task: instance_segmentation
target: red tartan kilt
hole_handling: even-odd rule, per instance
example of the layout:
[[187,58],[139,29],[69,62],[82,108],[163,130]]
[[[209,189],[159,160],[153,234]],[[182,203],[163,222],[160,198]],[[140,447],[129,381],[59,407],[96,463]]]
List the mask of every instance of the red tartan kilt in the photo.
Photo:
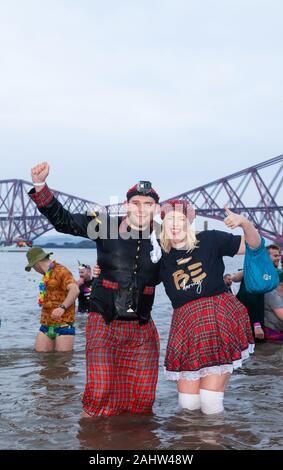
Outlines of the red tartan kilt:
[[83,398],[83,406],[86,413],[92,416],[119,414],[123,412],[140,413],[151,413],[155,397],[158,374],[159,350],[159,337],[153,319],[144,325],[139,325],[138,321],[125,321],[115,320],[107,325],[99,313],[89,313],[86,331],[86,369],[87,377],[85,390]]
[[[169,336],[165,361],[165,369],[169,372],[168,378],[171,372],[198,371],[205,371],[208,367],[232,365],[243,358],[243,352],[248,357],[248,351],[252,349],[254,342],[247,310],[233,294],[226,293],[207,298],[203,298],[187,303],[182,307],[174,310]],[[182,378],[177,374],[174,379]],[[193,374],[187,376],[193,377]]]

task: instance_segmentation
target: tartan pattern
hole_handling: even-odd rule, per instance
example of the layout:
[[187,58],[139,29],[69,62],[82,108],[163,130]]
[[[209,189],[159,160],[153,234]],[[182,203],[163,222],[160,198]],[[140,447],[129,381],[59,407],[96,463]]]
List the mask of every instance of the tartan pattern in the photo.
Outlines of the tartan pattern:
[[161,206],[161,211],[160,216],[163,221],[165,217],[169,212],[173,211],[177,211],[181,212],[187,217],[191,224],[194,221],[195,217],[195,210],[193,206],[186,200],[178,199],[171,199],[173,200],[169,200]]
[[[107,279],[102,279],[102,287],[117,290],[119,287],[119,283],[113,281],[105,280]],[[145,286],[144,291],[143,289],[143,294],[148,295],[153,295],[155,290],[155,287],[151,286]]]
[[266,327],[264,327],[264,338],[267,340],[277,342],[283,342],[283,331],[276,331],[270,328]]
[[116,290],[119,288],[119,284],[118,283],[113,281],[109,281],[105,279],[103,279],[102,282],[102,287],[107,288],[113,289]]
[[222,294],[189,302],[180,308],[174,310],[170,330],[165,360],[165,367],[167,371],[177,372],[186,371],[198,371],[204,368],[229,364],[241,359],[241,353],[247,349],[254,342],[247,310],[237,299],[233,294],[227,293]]
[[148,295],[153,295],[155,290],[155,288],[151,286],[146,286],[144,289],[143,294]]
[[[126,195],[128,202],[129,200],[129,199],[135,195],[141,195],[140,191],[138,191],[138,184],[136,184],[128,190]],[[154,188],[151,188],[149,193],[146,195],[152,197],[158,204],[160,197],[156,191],[155,192]]]
[[158,375],[159,351],[159,337],[153,319],[143,326],[133,321],[126,322],[115,320],[107,325],[100,314],[91,312],[88,317],[88,321],[86,329],[86,368],[87,378],[83,401],[84,411],[91,416],[103,416],[117,415],[124,412],[139,413],[151,413],[155,398]]
[[29,195],[31,198],[36,204],[38,208],[41,208],[46,206],[51,203],[51,202],[53,198],[54,197],[52,192],[50,190],[46,184],[39,192],[29,193]]

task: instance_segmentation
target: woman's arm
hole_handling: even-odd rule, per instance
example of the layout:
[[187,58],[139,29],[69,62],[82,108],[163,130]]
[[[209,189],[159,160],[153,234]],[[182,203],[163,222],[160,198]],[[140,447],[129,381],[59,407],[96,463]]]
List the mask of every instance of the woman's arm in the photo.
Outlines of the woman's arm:
[[225,225],[230,228],[233,229],[240,227],[243,229],[244,234],[241,238],[241,242],[239,250],[237,254],[245,254],[245,242],[251,247],[249,248],[255,249],[259,247],[261,243],[261,239],[260,235],[258,231],[250,221],[244,216],[240,214],[236,214],[231,211],[226,205],[225,209],[227,217],[224,220]]

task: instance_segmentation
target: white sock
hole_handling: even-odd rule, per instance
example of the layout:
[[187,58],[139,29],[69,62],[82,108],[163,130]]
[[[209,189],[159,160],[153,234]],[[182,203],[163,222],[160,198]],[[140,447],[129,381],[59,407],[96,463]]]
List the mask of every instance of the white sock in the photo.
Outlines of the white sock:
[[195,410],[200,409],[201,405],[200,396],[199,394],[195,394],[181,393],[179,391],[179,404],[181,407],[182,408],[190,410]]
[[224,393],[222,392],[211,391],[203,389],[200,389],[200,393],[201,409],[204,414],[213,414],[220,413],[224,411],[223,401],[224,397]]

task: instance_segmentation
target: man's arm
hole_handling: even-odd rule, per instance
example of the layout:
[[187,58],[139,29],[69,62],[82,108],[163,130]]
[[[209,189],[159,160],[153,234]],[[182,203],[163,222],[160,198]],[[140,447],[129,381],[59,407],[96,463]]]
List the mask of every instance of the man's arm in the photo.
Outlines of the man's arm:
[[[66,308],[67,309],[72,305],[74,304],[79,294],[79,288],[76,283],[69,283],[67,287],[68,293],[66,297],[62,303]],[[54,319],[60,320],[65,311],[63,308],[59,307],[55,309],[54,309],[51,315],[51,318]]]
[[49,166],[47,162],[40,164],[33,168],[31,172],[32,180],[35,186],[29,193],[29,195],[36,204],[40,212],[45,216],[58,232],[60,232],[82,237],[89,238],[87,232],[89,223],[93,221],[93,217],[86,214],[72,214],[62,206],[62,205],[55,197],[46,184],[46,179],[49,173]]
[[233,274],[232,276],[232,280],[233,282],[237,282],[238,283],[242,281],[244,274],[243,269],[242,271],[238,271],[238,272]]
[[274,310],[273,308],[274,312],[279,319],[282,320],[283,320],[283,308],[274,308]]

